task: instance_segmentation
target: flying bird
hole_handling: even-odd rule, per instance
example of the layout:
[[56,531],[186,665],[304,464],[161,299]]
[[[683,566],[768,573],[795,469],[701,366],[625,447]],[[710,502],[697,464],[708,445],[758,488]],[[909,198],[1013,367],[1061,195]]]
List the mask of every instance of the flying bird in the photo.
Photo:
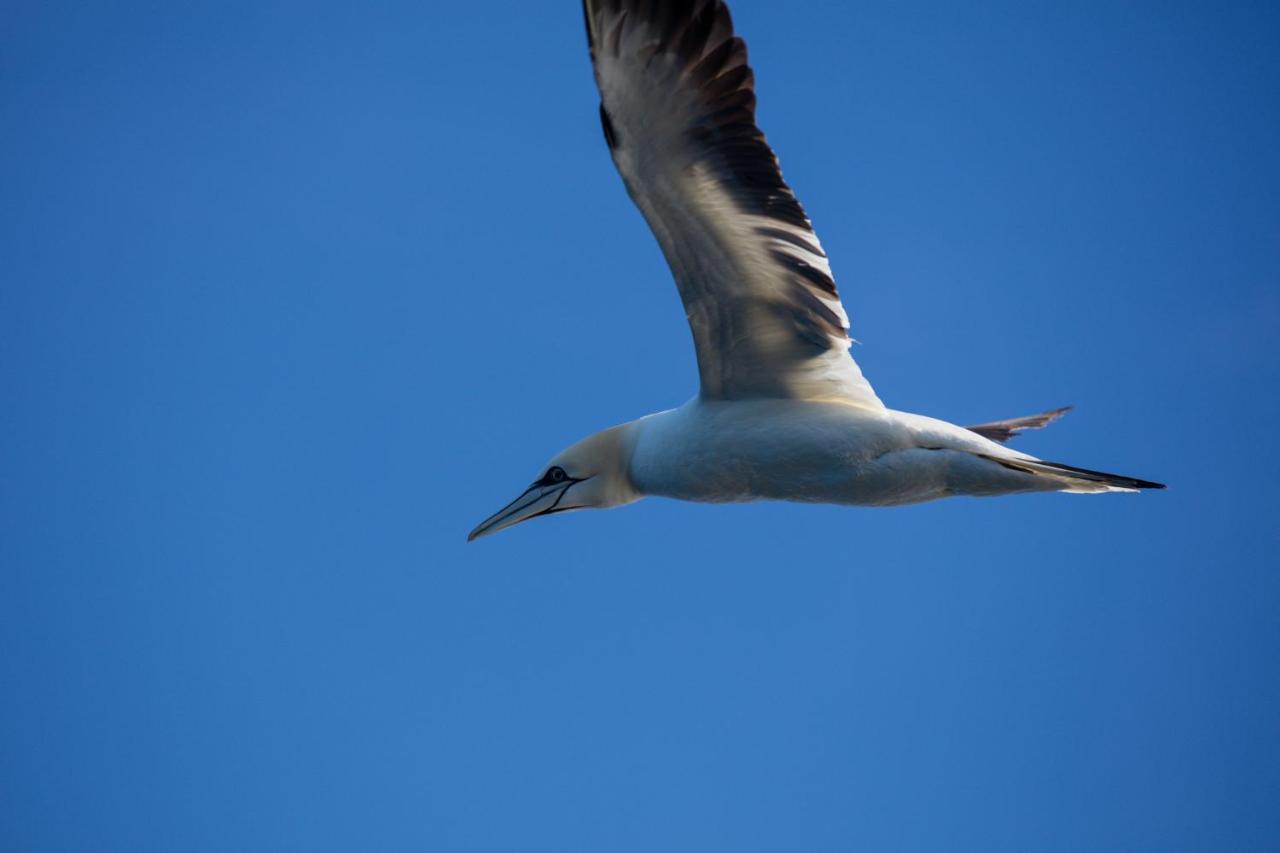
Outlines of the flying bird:
[[470,531],[469,541],[530,519],[575,509],[616,507],[652,495],[695,501],[728,502],[765,499],[875,506],[904,505],[956,495],[986,496],[1047,491],[1098,493],[1164,488],[1162,484],[1050,462],[1010,449],[1003,443],[1022,430],[1043,427],[1066,410],[966,427],[885,407],[850,355],[849,325],[825,252],[755,120],[754,79],[743,40],[734,33],[729,11],[722,0],[583,0],[586,32],[601,100],[599,112],[605,141],[629,194],[657,238],[677,285],[694,338],[700,383],[698,396],[679,407],[594,433],[553,457],[520,496]]

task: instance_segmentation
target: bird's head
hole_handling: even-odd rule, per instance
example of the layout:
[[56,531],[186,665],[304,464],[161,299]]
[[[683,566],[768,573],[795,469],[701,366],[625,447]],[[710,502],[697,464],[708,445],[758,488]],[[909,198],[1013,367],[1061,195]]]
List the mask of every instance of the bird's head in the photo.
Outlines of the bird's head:
[[633,424],[624,424],[594,434],[576,443],[553,457],[540,471],[530,486],[512,502],[479,524],[468,536],[468,542],[533,518],[576,509],[613,507],[632,502],[641,497],[630,481],[628,472],[633,442]]

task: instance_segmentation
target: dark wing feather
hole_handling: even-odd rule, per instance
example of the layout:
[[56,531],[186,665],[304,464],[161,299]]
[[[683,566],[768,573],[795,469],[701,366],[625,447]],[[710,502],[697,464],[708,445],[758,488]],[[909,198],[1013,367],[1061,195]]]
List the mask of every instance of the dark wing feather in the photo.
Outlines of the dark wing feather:
[[584,0],[584,12],[596,78],[602,96],[601,120],[606,142],[629,192],[654,232],[675,277],[695,339],[703,396],[719,398],[776,397],[838,400],[880,409],[881,404],[849,354],[848,322],[826,256],[801,205],[783,179],[776,157],[756,124],[754,82],[744,42],[734,34],[728,8],[718,0]]
[[1024,431],[1031,429],[1040,429],[1059,418],[1072,409],[1071,405],[1035,415],[970,426],[967,429],[993,441],[1004,443]]

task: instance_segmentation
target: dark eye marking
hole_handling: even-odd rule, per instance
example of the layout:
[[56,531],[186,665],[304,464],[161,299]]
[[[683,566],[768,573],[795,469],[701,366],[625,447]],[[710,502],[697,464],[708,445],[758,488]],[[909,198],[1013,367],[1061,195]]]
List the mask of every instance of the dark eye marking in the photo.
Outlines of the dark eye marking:
[[538,486],[553,485],[570,481],[571,479],[562,467],[558,466],[552,466],[534,485]]

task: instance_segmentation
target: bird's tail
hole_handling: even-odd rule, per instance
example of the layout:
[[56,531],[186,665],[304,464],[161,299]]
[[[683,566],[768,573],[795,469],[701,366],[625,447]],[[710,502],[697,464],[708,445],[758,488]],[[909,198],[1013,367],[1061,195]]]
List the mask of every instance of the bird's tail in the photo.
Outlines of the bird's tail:
[[1147,489],[1166,489],[1164,484],[1126,476],[1090,470],[1051,461],[1028,459],[1000,459],[989,457],[1003,466],[1035,475],[1051,478],[1062,483],[1060,491],[1080,493],[1117,492],[1129,492]]

